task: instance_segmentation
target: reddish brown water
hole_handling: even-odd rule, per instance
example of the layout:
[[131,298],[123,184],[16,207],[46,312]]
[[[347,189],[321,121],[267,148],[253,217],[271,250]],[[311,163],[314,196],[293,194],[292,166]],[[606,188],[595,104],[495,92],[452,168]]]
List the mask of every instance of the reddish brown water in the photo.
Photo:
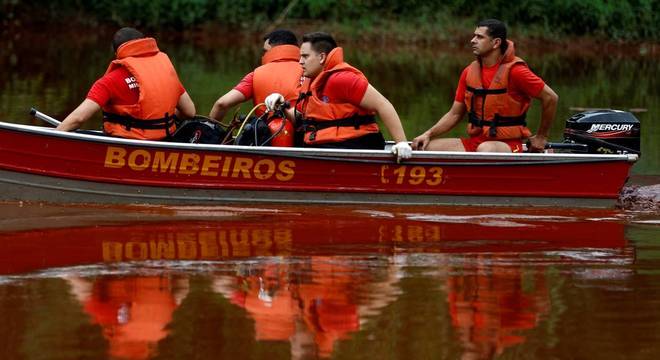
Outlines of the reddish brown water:
[[456,207],[233,206],[219,207],[93,207],[5,204],[0,207],[0,312],[0,358],[180,359],[251,358],[391,358],[395,359],[466,358],[545,358],[652,359],[660,355],[660,241],[660,216],[656,213],[607,210],[559,210]]

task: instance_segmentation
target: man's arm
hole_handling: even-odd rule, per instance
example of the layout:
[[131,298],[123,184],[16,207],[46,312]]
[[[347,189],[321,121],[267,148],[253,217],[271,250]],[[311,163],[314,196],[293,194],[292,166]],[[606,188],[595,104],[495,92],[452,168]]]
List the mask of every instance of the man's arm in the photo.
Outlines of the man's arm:
[[451,130],[464,116],[467,110],[466,105],[462,102],[454,101],[449,111],[439,119],[437,123],[428,130],[414,139],[412,145],[413,149],[418,150],[424,150],[432,138],[439,136]]
[[63,120],[61,124],[56,127],[57,130],[64,131],[72,131],[77,129],[81,127],[83,123],[89,119],[97,112],[101,109],[100,105],[93,101],[89,99],[85,99],[78,107]]
[[553,121],[555,117],[558,100],[558,96],[549,86],[545,85],[537,97],[541,102],[542,106],[541,123],[537,131],[536,135],[530,137],[529,140],[530,145],[529,152],[543,152],[547,142],[547,138]]
[[232,89],[217,100],[214,104],[210,112],[209,117],[216,120],[221,121],[229,109],[243,102],[247,99],[243,93],[235,89]]
[[187,92],[184,92],[180,97],[177,106],[177,116],[180,118],[192,118],[196,115],[196,111],[195,106],[191,98]]
[[403,142],[407,141],[399,116],[390,101],[377,91],[374,87],[369,84],[359,106],[370,111],[375,111],[383,122],[395,142]]

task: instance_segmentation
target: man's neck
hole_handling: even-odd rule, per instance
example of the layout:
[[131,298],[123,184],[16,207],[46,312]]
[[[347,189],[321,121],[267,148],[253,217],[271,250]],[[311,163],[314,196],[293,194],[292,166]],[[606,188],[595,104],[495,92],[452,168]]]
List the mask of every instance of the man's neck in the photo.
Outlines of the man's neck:
[[500,49],[495,49],[485,56],[480,58],[482,66],[487,67],[491,67],[499,63],[503,55],[499,50]]

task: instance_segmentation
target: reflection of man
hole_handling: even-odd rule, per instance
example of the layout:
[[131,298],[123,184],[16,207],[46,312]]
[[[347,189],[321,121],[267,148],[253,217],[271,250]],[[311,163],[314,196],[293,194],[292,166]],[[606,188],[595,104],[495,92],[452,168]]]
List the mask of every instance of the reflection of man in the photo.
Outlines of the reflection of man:
[[177,114],[181,117],[192,117],[196,114],[194,103],[181,84],[174,68],[167,55],[160,51],[154,39],[145,37],[142,33],[132,28],[122,28],[116,32],[113,38],[113,46],[116,56],[108,68],[104,76],[95,82],[84,101],[70,114],[62,122],[56,129],[64,131],[71,131],[77,129],[97,112],[103,110],[103,129],[106,134],[119,137],[135,139],[160,140],[167,138],[176,130],[173,115]]
[[[337,340],[346,339],[352,333],[358,331],[366,316],[376,316],[381,309],[394,300],[397,292],[394,285],[398,279],[394,270],[389,268],[386,274],[378,274],[380,281],[374,281],[372,273],[356,273],[350,264],[339,264],[334,260],[319,256],[310,258],[307,262],[292,265],[268,264],[257,275],[235,278],[218,276],[214,282],[214,289],[230,299],[232,303],[246,309],[255,322],[255,335],[258,340],[270,340],[291,341],[292,358],[306,358],[310,351],[316,356],[330,357]],[[292,274],[302,277],[294,281]],[[369,301],[357,301],[368,297]]]
[[[522,269],[514,267],[487,266],[481,263],[493,260],[479,258],[475,271],[468,274],[449,276],[447,283],[448,301],[452,324],[456,329],[463,346],[465,358],[491,358],[502,353],[505,348],[525,342],[525,337],[519,332],[535,328],[541,317],[549,311],[549,297],[545,283],[544,274],[537,270],[529,289],[523,289],[523,278]],[[449,274],[461,274],[451,270]]]
[[[209,117],[221,121],[229,109],[251,98],[254,105],[263,103],[267,95],[276,92],[282,94],[287,101],[294,102],[298,95],[298,91],[302,74],[302,68],[298,62],[299,56],[299,50],[295,34],[288,30],[276,30],[265,36],[263,48],[265,52],[262,58],[262,65],[248,74],[231,90],[218,99],[211,110]],[[255,113],[259,116],[264,113],[264,108],[258,108]]]
[[68,278],[72,287],[72,291],[83,305],[84,310],[91,316],[93,322],[103,327],[104,336],[109,341],[109,356],[113,358],[132,359],[146,359],[153,355],[153,351],[159,341],[167,336],[166,326],[171,322],[173,312],[187,292],[187,283],[178,282],[174,283],[171,279],[164,277],[131,277],[127,278],[100,278],[92,283],[84,279],[78,278]]
[[[515,56],[513,42],[507,40],[507,32],[505,24],[498,20],[490,19],[478,23],[471,42],[473,52],[478,58],[465,68],[461,75],[452,107],[434,126],[414,139],[413,148],[419,150],[505,152],[522,152],[522,139],[529,138],[531,152],[540,152],[544,150],[551,124],[555,115],[558,98],[554,91],[529,69],[523,60]],[[541,123],[534,137],[525,125],[525,117],[532,98],[540,99],[542,106]],[[467,112],[469,119],[468,138],[436,138],[455,127]]]
[[[266,266],[261,276],[251,276],[243,278],[232,279],[226,286],[230,286],[237,282],[244,291],[236,291],[230,290],[227,294],[232,303],[247,310],[255,322],[255,340],[288,340],[295,332],[295,317],[298,306],[287,285],[285,269],[276,265]],[[216,288],[220,289],[220,283],[216,281]]]

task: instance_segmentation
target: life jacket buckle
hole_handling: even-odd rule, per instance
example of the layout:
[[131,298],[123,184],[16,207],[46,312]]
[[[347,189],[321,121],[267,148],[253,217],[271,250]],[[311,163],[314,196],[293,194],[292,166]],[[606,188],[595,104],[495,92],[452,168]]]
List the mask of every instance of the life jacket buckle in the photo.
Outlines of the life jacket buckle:
[[498,115],[500,114],[495,114],[490,126],[489,131],[489,137],[496,137],[497,135],[497,128],[500,116]]
[[170,133],[171,119],[173,122],[173,118],[171,117],[170,116],[168,112],[166,112],[164,117],[165,123],[165,128],[166,138],[168,139],[172,138],[172,134]]
[[484,124],[483,123],[483,119],[477,116],[475,112],[473,111],[471,111],[468,116],[468,122],[472,124],[473,126],[481,128]]

